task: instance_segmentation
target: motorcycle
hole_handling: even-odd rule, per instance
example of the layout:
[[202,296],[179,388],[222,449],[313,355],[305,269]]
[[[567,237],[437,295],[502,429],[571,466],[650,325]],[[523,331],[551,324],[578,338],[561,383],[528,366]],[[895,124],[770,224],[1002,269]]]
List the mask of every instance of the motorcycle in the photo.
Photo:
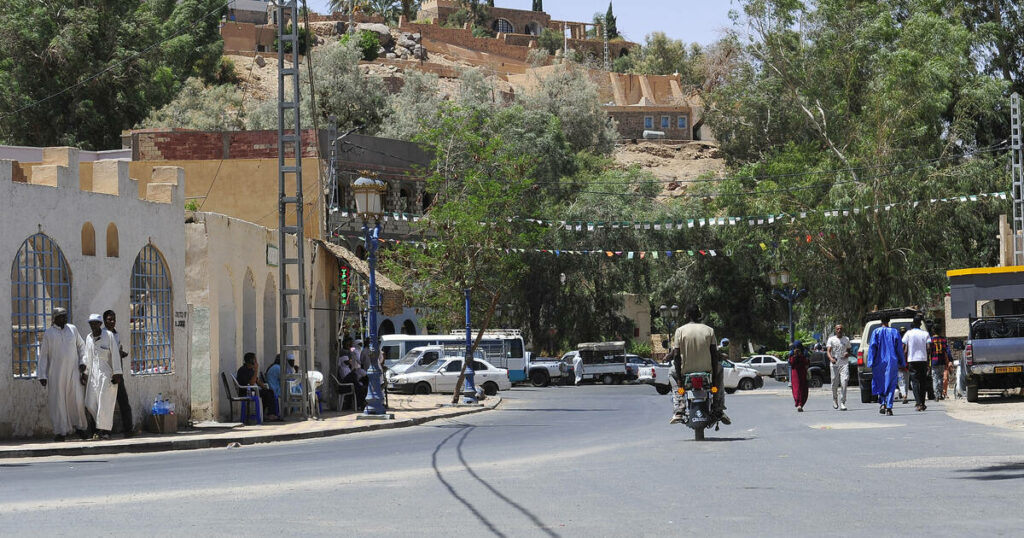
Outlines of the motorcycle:
[[717,432],[719,428],[718,423],[720,419],[712,411],[712,403],[714,395],[718,389],[712,385],[712,377],[710,373],[701,372],[686,374],[677,391],[677,398],[684,399],[682,422],[694,430],[694,439],[699,442],[705,438],[704,431],[713,426]]

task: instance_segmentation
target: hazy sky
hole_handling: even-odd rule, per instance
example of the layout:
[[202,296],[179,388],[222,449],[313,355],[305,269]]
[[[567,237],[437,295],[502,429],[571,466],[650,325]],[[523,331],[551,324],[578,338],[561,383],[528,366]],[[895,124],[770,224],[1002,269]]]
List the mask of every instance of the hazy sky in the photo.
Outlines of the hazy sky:
[[[630,41],[643,42],[644,36],[655,31],[663,31],[672,38],[705,44],[715,41],[720,36],[720,30],[731,25],[728,15],[729,10],[736,7],[734,0],[614,0],[613,9],[616,16],[618,30]],[[609,0],[544,0],[545,11],[557,20],[590,22],[595,12],[605,13]],[[529,10],[533,0],[495,0],[495,6],[507,8]],[[327,0],[307,0],[312,11],[327,13]]]

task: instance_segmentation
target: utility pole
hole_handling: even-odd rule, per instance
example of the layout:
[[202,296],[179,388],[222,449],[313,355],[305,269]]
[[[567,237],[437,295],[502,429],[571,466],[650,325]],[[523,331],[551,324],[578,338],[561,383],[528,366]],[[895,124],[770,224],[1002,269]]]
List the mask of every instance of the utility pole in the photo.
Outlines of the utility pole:
[[[278,243],[280,346],[280,411],[283,416],[288,412],[287,405],[290,393],[288,379],[300,383],[303,389],[302,417],[307,418],[307,405],[312,389],[305,373],[309,370],[308,335],[308,314],[306,300],[303,217],[302,151],[302,134],[300,120],[300,101],[298,18],[297,0],[287,0],[283,3],[276,3],[278,19],[278,161],[279,180]],[[293,355],[299,370],[298,378],[291,374],[288,358]],[[297,248],[289,249],[289,235],[294,235]],[[289,267],[294,275],[295,287],[289,285]],[[292,58],[290,68],[285,66],[286,53]],[[288,217],[290,212],[294,214],[294,224],[289,224]],[[285,20],[290,20],[290,31],[286,32]],[[287,192],[290,185],[294,186],[294,192]],[[285,52],[290,44],[291,52]],[[289,153],[293,161],[289,163]]]
[[1016,92],[1011,95],[1011,112],[1012,190],[1013,208],[1012,223],[1013,265],[1024,265],[1024,148],[1022,148],[1022,135],[1021,96]]

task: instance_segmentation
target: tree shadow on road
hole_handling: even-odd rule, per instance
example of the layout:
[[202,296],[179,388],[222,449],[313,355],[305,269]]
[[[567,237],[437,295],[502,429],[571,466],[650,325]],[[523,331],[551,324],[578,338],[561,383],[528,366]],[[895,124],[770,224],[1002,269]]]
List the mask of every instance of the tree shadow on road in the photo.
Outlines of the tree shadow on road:
[[969,473],[973,476],[961,476],[960,479],[985,481],[994,481],[1020,479],[1024,479],[1024,462],[1014,462],[969,469],[959,470],[960,473]]

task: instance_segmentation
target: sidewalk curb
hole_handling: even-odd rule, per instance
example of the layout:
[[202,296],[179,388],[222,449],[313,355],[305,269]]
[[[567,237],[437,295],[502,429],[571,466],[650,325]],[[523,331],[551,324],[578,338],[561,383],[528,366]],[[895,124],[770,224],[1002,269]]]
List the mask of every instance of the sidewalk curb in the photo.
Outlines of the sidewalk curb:
[[132,443],[127,445],[106,443],[88,446],[72,447],[53,446],[52,448],[0,450],[0,460],[9,459],[56,456],[108,455],[112,454],[145,453],[214,448],[222,448],[236,442],[242,446],[276,442],[322,438],[354,433],[407,427],[419,425],[439,419],[456,417],[496,409],[503,400],[499,395],[494,402],[477,408],[462,408],[455,412],[443,414],[382,422],[365,423],[354,426],[344,426],[314,431],[242,436],[232,436],[229,432],[222,437],[199,439],[160,440],[156,439],[151,442]]

